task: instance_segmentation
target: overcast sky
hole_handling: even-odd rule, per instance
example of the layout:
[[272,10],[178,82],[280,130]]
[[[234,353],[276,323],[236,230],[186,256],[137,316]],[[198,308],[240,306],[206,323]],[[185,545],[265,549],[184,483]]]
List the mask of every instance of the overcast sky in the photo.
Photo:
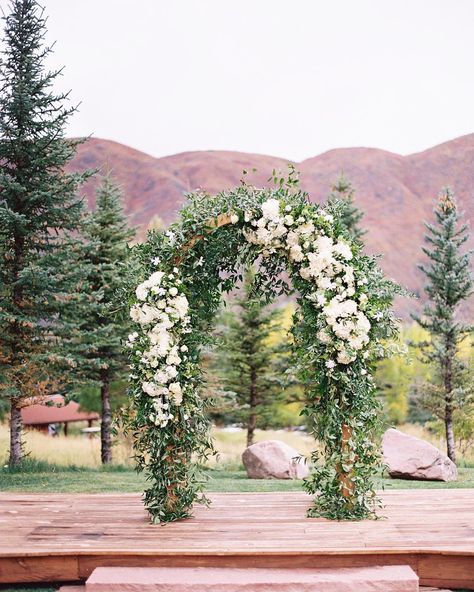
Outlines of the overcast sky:
[[49,18],[49,40],[57,40],[52,66],[66,66],[60,88],[71,88],[74,100],[81,101],[80,111],[72,120],[68,133],[75,136],[89,134],[118,141],[157,156],[192,150],[223,149],[270,154],[300,160],[340,146],[372,146],[404,154],[418,151],[474,130],[474,0],[42,0]]

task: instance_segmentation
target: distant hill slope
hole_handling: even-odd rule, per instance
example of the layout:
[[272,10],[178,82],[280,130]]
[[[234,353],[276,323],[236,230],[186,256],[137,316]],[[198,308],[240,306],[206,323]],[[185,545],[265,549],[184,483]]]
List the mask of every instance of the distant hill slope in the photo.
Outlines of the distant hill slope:
[[[348,148],[336,149],[295,164],[301,173],[301,185],[309,194],[312,201],[323,202],[331,185],[342,170],[355,186],[357,204],[366,212],[362,224],[369,230],[366,238],[368,252],[383,253],[382,266],[388,274],[416,293],[422,293],[422,278],[416,266],[420,259],[420,249],[424,232],[423,221],[431,219],[434,199],[443,186],[449,185],[454,189],[468,220],[474,215],[474,134],[470,134],[413,155],[403,156],[377,149],[367,148]],[[70,168],[77,171],[86,168],[109,168],[123,189],[127,212],[133,225],[143,230],[156,213],[167,223],[173,220],[185,199],[184,194],[200,186],[212,193],[235,186],[242,177],[242,171],[256,169],[256,173],[249,173],[247,180],[257,185],[266,185],[273,168],[285,169],[289,161],[283,158],[227,151],[189,152],[161,158],[156,158],[115,142],[99,139],[91,139],[78,148],[78,153]],[[97,180],[93,180],[84,188],[91,205]],[[414,303],[399,303],[398,309],[405,316]],[[465,312],[474,313],[472,301]]]

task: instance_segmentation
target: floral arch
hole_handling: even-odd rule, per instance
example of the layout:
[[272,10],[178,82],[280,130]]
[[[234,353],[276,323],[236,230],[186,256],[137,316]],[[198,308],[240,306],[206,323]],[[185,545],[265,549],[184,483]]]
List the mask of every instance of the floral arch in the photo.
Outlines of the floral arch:
[[[358,519],[373,516],[378,504],[372,481],[380,466],[376,437],[379,407],[372,375],[373,362],[385,354],[385,341],[397,331],[390,307],[398,286],[384,278],[373,257],[362,254],[360,246],[351,241],[340,219],[341,205],[333,204],[324,208],[309,202],[307,195],[299,189],[292,171],[288,179],[278,179],[275,188],[260,189],[243,184],[234,190],[211,196],[198,192],[188,196],[188,205],[180,212],[180,219],[166,233],[150,232],[147,242],[134,248],[138,261],[130,314],[137,328],[129,337],[132,409],[129,420],[139,470],[144,470],[150,484],[143,497],[154,522],[165,522],[189,517],[193,502],[206,501],[199,462],[212,453],[209,426],[200,392],[203,382],[200,360],[201,347],[208,341],[213,319],[218,309],[222,291],[229,291],[239,279],[239,269],[258,259],[257,289],[270,300],[280,293],[295,291],[298,303],[292,333],[297,370],[305,386],[307,402],[303,412],[309,419],[321,447],[312,454],[312,475],[303,483],[306,490],[316,496],[309,514],[338,519]],[[279,275],[285,270],[291,282],[291,288]]]

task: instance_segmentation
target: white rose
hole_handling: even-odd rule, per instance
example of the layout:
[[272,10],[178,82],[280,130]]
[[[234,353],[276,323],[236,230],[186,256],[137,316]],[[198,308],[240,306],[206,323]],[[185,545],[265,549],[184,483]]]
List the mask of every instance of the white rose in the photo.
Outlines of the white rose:
[[188,351],[188,347],[186,345],[182,345],[180,348],[180,351],[183,352],[183,353]]
[[150,287],[160,285],[162,279],[165,274],[163,273],[165,272],[157,271],[152,274],[146,282],[149,288]]
[[307,267],[303,268],[301,268],[299,272],[301,277],[306,280],[309,280],[311,277],[311,270]]
[[343,350],[338,353],[337,357],[337,361],[342,364],[348,364],[355,360],[357,356],[351,356],[344,350]]
[[325,366],[329,369],[331,369],[335,367],[336,365],[334,361],[332,360],[328,360],[325,362]]
[[239,220],[239,219],[238,215],[234,214],[232,214],[230,218],[230,221],[232,224],[236,224]]
[[174,382],[175,383],[170,383],[168,388],[173,398],[176,405],[180,405],[182,402],[182,389],[180,383]]
[[148,295],[148,287],[146,282],[142,282],[144,283],[139,284],[136,289],[135,292],[137,299],[142,301],[146,300],[146,299]]
[[286,215],[284,218],[284,223],[288,226],[290,226],[294,224],[294,220],[293,216],[289,215]]
[[298,262],[302,261],[304,258],[304,254],[300,245],[293,245],[290,250],[289,252],[289,256],[290,260]]
[[293,231],[289,231],[287,235],[286,240],[287,245],[290,247],[295,245],[299,245],[299,234]]
[[178,293],[178,289],[175,287],[171,287],[169,290],[169,294],[174,297],[175,295],[176,297]]
[[142,390],[147,394],[150,396],[154,397],[159,396],[163,394],[163,388],[153,383],[149,382],[143,382],[142,385]]
[[314,224],[310,221],[306,223],[301,225],[296,229],[298,233],[303,234],[311,234],[313,233],[315,229]]

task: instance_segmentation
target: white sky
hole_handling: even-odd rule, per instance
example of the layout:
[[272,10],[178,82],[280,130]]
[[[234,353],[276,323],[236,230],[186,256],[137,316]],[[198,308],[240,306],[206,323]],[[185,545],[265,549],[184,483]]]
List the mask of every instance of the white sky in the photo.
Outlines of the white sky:
[[222,149],[271,154],[300,160],[333,148],[347,146],[372,146],[407,154],[474,131],[474,0],[41,0],[48,15],[49,40],[57,40],[52,65],[66,67],[60,88],[71,88],[74,101],[83,101],[68,130],[69,135],[92,135],[115,140],[157,156],[192,150]]

